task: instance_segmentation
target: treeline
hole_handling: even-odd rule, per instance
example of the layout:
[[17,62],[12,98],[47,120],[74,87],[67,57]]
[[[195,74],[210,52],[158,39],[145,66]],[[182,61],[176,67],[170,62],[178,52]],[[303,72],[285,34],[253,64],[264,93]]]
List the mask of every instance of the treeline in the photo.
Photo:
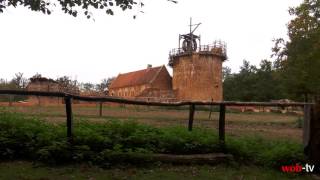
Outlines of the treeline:
[[256,101],[267,102],[271,100],[286,99],[295,99],[298,97],[291,96],[287,93],[282,80],[280,72],[274,67],[274,63],[270,61],[266,60],[262,60],[259,67],[250,64],[248,61],[244,60],[239,72],[237,73],[231,73],[231,69],[228,67],[223,67],[223,86],[224,100],[231,101]]

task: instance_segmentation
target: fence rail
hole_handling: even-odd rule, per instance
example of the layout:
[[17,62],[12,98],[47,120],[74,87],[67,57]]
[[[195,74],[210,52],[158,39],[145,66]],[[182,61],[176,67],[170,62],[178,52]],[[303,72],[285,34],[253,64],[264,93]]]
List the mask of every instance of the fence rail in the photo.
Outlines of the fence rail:
[[214,105],[237,106],[272,106],[277,107],[275,106],[281,107],[298,106],[302,107],[305,105],[312,105],[315,103],[293,102],[249,102],[227,101],[190,101],[168,102],[159,102],[145,101],[129,99],[119,98],[111,96],[101,97],[84,96],[74,95],[66,93],[60,92],[52,92],[32,91],[10,90],[0,90],[0,94],[17,95],[37,96],[56,97],[68,97],[77,100],[92,102],[111,102],[125,104],[141,105],[154,106],[175,106],[198,105]]
[[[305,117],[309,117],[310,113],[310,107],[315,104],[311,103],[293,102],[289,103],[281,102],[248,102],[226,101],[221,101],[217,102],[213,101],[191,101],[169,102],[152,102],[136,100],[120,98],[113,97],[109,96],[105,97],[91,97],[74,95],[66,93],[60,92],[50,92],[32,91],[10,90],[0,90],[0,94],[9,95],[19,95],[34,96],[57,97],[62,97],[65,99],[66,113],[67,121],[66,119],[67,129],[67,135],[69,142],[73,142],[73,130],[72,107],[72,100],[77,100],[93,102],[100,102],[100,108],[99,115],[102,116],[102,102],[110,102],[124,104],[140,105],[149,106],[189,106],[189,113],[188,130],[191,131],[193,126],[194,114],[196,110],[196,106],[207,105],[220,106],[219,121],[219,141],[221,146],[224,146],[225,142],[225,114],[227,106],[264,106],[283,107],[296,106],[305,107]],[[309,138],[308,133],[304,133],[304,142],[309,142]],[[308,125],[306,128],[310,128]]]

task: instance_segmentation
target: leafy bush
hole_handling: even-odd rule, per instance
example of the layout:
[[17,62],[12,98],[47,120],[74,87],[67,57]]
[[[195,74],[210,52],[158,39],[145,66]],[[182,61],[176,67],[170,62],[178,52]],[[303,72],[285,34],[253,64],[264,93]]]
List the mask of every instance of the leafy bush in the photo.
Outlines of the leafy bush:
[[[11,113],[0,110],[0,159],[11,159],[22,158],[41,161],[49,163],[55,163],[78,162],[84,161],[104,165],[115,163],[124,162],[138,163],[142,161],[149,161],[148,156],[153,153],[187,154],[221,152],[224,150],[220,148],[218,141],[217,133],[212,130],[195,128],[191,133],[182,127],[175,127],[157,128],[140,124],[130,121],[123,122],[115,120],[110,120],[103,124],[93,123],[83,120],[76,121],[74,125],[74,138],[71,146],[66,139],[66,128],[64,124],[57,125],[42,121],[36,118],[26,117],[23,114]],[[239,137],[235,138],[227,137],[226,141],[227,143],[225,151],[232,154],[239,160],[243,162],[252,162],[269,166],[275,166],[293,161],[298,162],[303,159],[302,145],[296,143],[284,141],[267,140],[257,137]]]
[[303,148],[302,144],[297,144],[299,143],[292,142],[285,140],[270,140],[264,139],[258,136],[242,136],[244,137],[231,138],[227,138],[227,151],[235,156],[238,160],[245,161],[256,164],[275,167],[278,167],[285,164],[293,164],[297,162],[303,163],[304,159]]

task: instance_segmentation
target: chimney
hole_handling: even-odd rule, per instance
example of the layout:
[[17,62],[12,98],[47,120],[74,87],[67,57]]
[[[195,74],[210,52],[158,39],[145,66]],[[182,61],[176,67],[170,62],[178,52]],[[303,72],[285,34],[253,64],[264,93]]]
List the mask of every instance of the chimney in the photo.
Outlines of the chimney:
[[147,69],[152,68],[152,66],[153,65],[149,64],[147,65]]

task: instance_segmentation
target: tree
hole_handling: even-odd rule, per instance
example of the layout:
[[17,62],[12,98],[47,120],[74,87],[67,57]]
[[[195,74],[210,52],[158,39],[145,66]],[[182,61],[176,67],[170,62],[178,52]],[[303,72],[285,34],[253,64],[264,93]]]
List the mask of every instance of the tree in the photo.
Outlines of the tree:
[[96,89],[95,87],[96,91],[97,91],[101,93],[103,93],[107,92],[111,83],[115,78],[116,77],[111,77],[107,79],[106,78],[102,79],[100,84],[96,84]]
[[[114,7],[120,8],[124,11],[128,9],[131,9],[136,6],[143,7],[144,3],[140,1],[134,0],[57,0],[56,2],[52,2],[47,0],[0,0],[0,13],[3,12],[6,7],[13,7],[22,6],[27,8],[33,11],[39,11],[45,14],[51,14],[53,7],[59,5],[62,11],[67,14],[71,15],[75,17],[77,16],[79,12],[82,12],[87,18],[91,18],[92,14],[91,9],[98,9],[102,10],[106,12],[106,14],[113,15],[114,13]],[[166,0],[172,2],[177,3],[177,1],[173,0]],[[135,14],[134,17],[135,19]]]
[[296,95],[299,98],[304,97],[305,101],[308,101],[310,96],[314,97],[319,94],[320,90],[320,50],[320,0],[304,0],[304,2],[297,7],[291,8],[290,7],[289,14],[296,17],[288,23],[288,32],[289,40],[285,41],[281,38],[277,40],[273,49],[274,54],[277,58],[277,62],[279,70],[281,73],[285,86],[289,93]]
[[23,77],[23,73],[19,72],[20,73],[16,73],[14,78],[12,79],[12,83],[16,85],[15,86],[19,89],[23,89],[26,88],[28,82],[27,78],[25,78]]
[[282,99],[287,97],[283,90],[281,81],[278,78],[277,70],[272,67],[274,66],[271,61],[267,60],[262,60],[260,63],[260,67],[252,66],[248,61],[244,60],[243,64],[240,68],[240,72],[227,75],[223,82],[224,100],[249,101],[268,101],[276,99]]
[[256,79],[255,75],[257,68],[249,63],[248,61],[244,60],[243,59],[243,64],[240,68],[240,72],[227,76],[225,80],[223,86],[224,84],[223,90],[224,88],[224,99],[227,100],[252,101],[256,100],[255,99],[255,94],[256,88],[254,87],[256,83]]
[[223,78],[222,77],[223,81],[228,77],[231,75],[231,68],[227,66],[226,66],[222,68],[222,72]]
[[93,84],[89,82],[85,83],[84,82],[83,87],[85,91],[90,91],[94,90],[94,84]]
[[78,81],[77,80],[73,80],[69,77],[67,76],[63,76],[56,79],[57,84],[58,82],[59,87],[59,91],[64,92],[65,92],[73,94],[79,94],[80,92],[78,85],[79,85]]

